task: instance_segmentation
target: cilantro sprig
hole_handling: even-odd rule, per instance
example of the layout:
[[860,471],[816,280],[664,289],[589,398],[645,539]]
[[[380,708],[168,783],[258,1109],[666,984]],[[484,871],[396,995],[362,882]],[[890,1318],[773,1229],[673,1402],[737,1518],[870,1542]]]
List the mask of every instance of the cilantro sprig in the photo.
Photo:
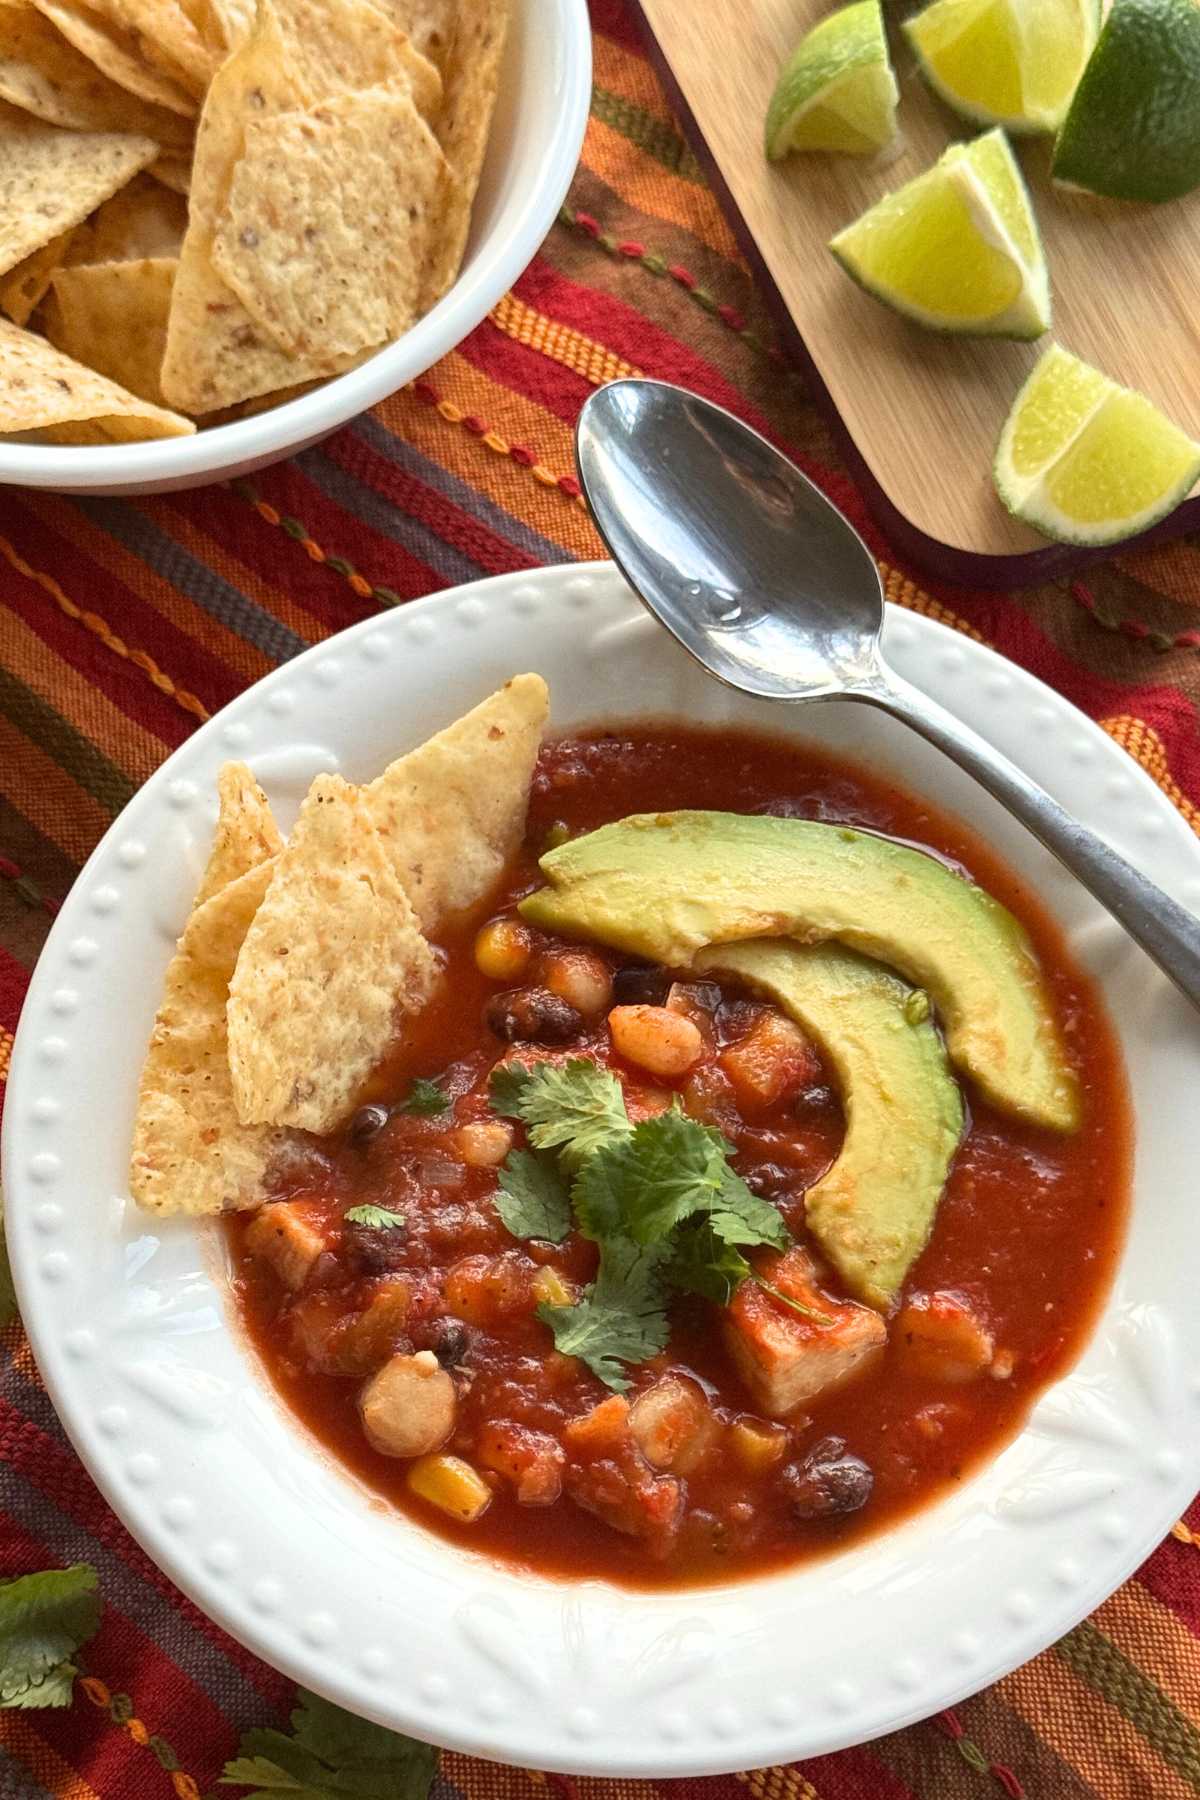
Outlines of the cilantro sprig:
[[101,1613],[96,1569],[88,1564],[76,1564],[66,1569],[42,1571],[0,1583],[0,1708],[64,1707],[71,1703],[77,1666],[73,1657],[98,1629]]
[[447,1110],[452,1103],[437,1081],[424,1078],[415,1078],[405,1099],[393,1109],[400,1114],[423,1116],[435,1116]]
[[[744,1253],[755,1246],[786,1250],[791,1239],[778,1209],[752,1192],[728,1161],[733,1148],[720,1133],[687,1116],[678,1105],[634,1125],[627,1116],[622,1087],[613,1075],[587,1059],[574,1059],[563,1065],[509,1063],[493,1072],[490,1090],[494,1110],[525,1123],[532,1150],[511,1152],[500,1172],[497,1209],[512,1235],[562,1242],[574,1221],[601,1251],[597,1279],[572,1306],[541,1304],[537,1315],[552,1329],[557,1350],[579,1358],[609,1387],[622,1392],[631,1385],[624,1365],[644,1361],[665,1347],[669,1332],[667,1304],[670,1291],[692,1292],[724,1304],[746,1277],[761,1281]],[[820,1315],[762,1281],[763,1286],[798,1311],[826,1323]]]
[[238,1756],[225,1764],[220,1785],[255,1789],[239,1800],[275,1800],[284,1793],[296,1800],[426,1800],[438,1763],[437,1749],[351,1714],[314,1694],[299,1690],[297,1706],[291,1715],[291,1734],[272,1728],[255,1728],[242,1733]]
[[371,1203],[364,1203],[348,1209],[344,1215],[345,1222],[366,1227],[380,1229],[395,1229],[405,1225],[404,1215]]

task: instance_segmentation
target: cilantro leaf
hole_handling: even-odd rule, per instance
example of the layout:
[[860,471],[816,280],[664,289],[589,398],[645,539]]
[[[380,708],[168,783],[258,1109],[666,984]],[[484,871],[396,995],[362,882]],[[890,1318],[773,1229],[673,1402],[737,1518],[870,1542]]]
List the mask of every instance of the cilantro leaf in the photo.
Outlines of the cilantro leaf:
[[625,1108],[622,1088],[615,1076],[592,1061],[575,1057],[562,1066],[542,1062],[533,1068],[515,1064],[493,1071],[490,1087],[491,1103],[498,1113],[521,1120],[528,1127],[530,1142],[538,1149],[559,1149],[565,1166],[573,1172],[599,1147],[632,1131]]
[[522,1106],[524,1097],[533,1079],[533,1070],[530,1066],[515,1062],[502,1062],[493,1068],[489,1081],[489,1096],[493,1110],[502,1116],[518,1120],[523,1119]]
[[404,1215],[369,1203],[364,1203],[347,1210],[343,1217],[346,1222],[372,1228],[389,1229],[401,1227],[405,1224]]
[[282,1792],[303,1800],[426,1800],[437,1766],[438,1752],[432,1747],[362,1719],[313,1694],[299,1692],[297,1706],[291,1716],[292,1736],[270,1728],[244,1732],[237,1757],[226,1764],[221,1779],[223,1786],[254,1786],[257,1791],[242,1800],[267,1800]]
[[660,1244],[643,1247],[618,1237],[604,1242],[597,1279],[577,1303],[570,1306],[540,1304],[537,1316],[552,1329],[557,1350],[580,1359],[605,1385],[620,1393],[632,1385],[621,1364],[641,1362],[665,1348],[670,1331],[661,1279],[666,1247]]
[[671,1286],[680,1291],[693,1293],[727,1306],[740,1282],[752,1274],[751,1266],[740,1250],[720,1237],[714,1229],[711,1218],[693,1220],[679,1230],[666,1275]]
[[4,1234],[3,1207],[2,1195],[0,1195],[0,1330],[17,1316],[17,1301]]
[[721,1195],[727,1164],[706,1130],[680,1111],[674,1108],[640,1122],[626,1135],[599,1147],[586,1161],[576,1181],[573,1197],[583,1232],[599,1241],[618,1233],[643,1245],[665,1239],[682,1221],[698,1211],[711,1209]]
[[495,1204],[503,1224],[514,1237],[561,1243],[571,1228],[570,1194],[554,1160],[544,1154],[519,1150],[510,1152],[500,1169]]
[[395,1109],[398,1113],[422,1116],[434,1116],[447,1110],[452,1102],[437,1082],[423,1078],[416,1078],[412,1083],[407,1096]]
[[782,1250],[787,1248],[791,1239],[782,1215],[771,1202],[753,1193],[744,1180],[726,1163],[722,1163],[722,1179],[717,1201],[711,1212],[711,1223],[714,1230],[727,1244],[766,1245]]
[[97,1593],[96,1569],[82,1562],[63,1570],[51,1570],[0,1582],[0,1707],[15,1708],[70,1705],[76,1665],[71,1661],[77,1650],[97,1632],[103,1606]]

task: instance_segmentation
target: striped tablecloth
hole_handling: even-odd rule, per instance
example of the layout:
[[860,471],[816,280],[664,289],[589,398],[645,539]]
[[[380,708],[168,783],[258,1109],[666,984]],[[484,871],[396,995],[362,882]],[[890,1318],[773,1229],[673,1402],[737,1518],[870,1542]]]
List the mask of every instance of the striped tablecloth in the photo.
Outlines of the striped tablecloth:
[[[1118,557],[1083,583],[1000,596],[932,586],[902,562],[872,525],[797,377],[783,360],[721,212],[680,136],[621,0],[593,0],[596,89],[583,161],[558,224],[515,289],[455,355],[325,444],[248,482],[137,502],[0,493],[0,1090],[25,985],[57,903],[105,827],[169,750],[248,683],[310,644],[379,609],[481,575],[598,554],[571,472],[571,424],[590,385],[633,370],[679,381],[730,407],[782,444],[855,520],[879,557],[889,597],[998,648],[1067,694],[1143,764],[1194,824],[1200,799],[1200,542]],[[0,1713],[0,1796],[195,1798],[211,1789],[246,1726],[285,1718],[291,1686],[219,1632],[158,1573],[106,1507],[65,1442],[18,1324],[0,1334],[0,1576],[83,1559],[97,1565],[107,1605],[71,1710]],[[1179,1800],[1200,1790],[1200,1512],[1112,1599],[1048,1653],[953,1711],[856,1751],[715,1781],[678,1784],[696,1800],[984,1800],[998,1792],[1046,1800]],[[439,1799],[520,1800],[545,1793],[548,1778],[445,1755]],[[651,1800],[651,1784],[550,1781],[583,1800]]]

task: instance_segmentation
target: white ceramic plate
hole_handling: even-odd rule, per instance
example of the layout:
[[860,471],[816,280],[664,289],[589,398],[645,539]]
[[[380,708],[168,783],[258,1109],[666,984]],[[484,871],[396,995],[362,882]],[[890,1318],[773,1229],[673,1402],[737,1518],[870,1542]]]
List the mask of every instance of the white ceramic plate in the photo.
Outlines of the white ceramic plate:
[[[1137,1566],[1193,1496],[1200,1478],[1200,1323],[1192,1256],[1200,1022],[1109,919],[986,797],[910,733],[861,705],[790,711],[745,701],[709,680],[639,609],[609,565],[506,576],[421,601],[343,633],[269,675],[191,738],[135,797],[82,872],[48,939],[26,1003],[9,1074],[4,1165],[9,1235],[25,1322],[55,1403],[79,1452],[116,1511],[169,1576],[224,1627],[287,1674],[386,1724],[471,1752],[544,1768],[665,1777],[739,1769],[840,1748],[929,1714],[1008,1671],[1069,1628]],[[565,1586],[512,1573],[386,1512],[319,1451],[280,1406],[233,1328],[208,1239],[188,1224],[154,1225],[125,1200],[127,1146],[138,1071],[165,964],[207,851],[217,766],[232,755],[250,760],[286,824],[317,769],[364,778],[526,667],[548,676],[557,729],[598,717],[664,714],[805,735],[881,767],[969,819],[1027,877],[1068,930],[1074,950],[1101,979],[1127,1055],[1139,1128],[1131,1235],[1115,1291],[1087,1353],[1039,1404],[1024,1434],[959,1493],[889,1534],[797,1573],[687,1593],[631,1594],[592,1580]],[[1033,678],[944,627],[890,609],[887,652],[901,673],[971,721],[1185,903],[1200,904],[1200,846],[1164,796],[1100,730]]]
[[151,493],[194,486],[251,472],[314,443],[431,368],[472,332],[525,269],[553,224],[576,167],[586,127],[591,89],[591,39],[586,0],[521,0],[514,6],[495,112],[463,266],[450,291],[412,329],[357,368],[321,384],[309,394],[256,415],[186,437],[91,447],[51,446],[0,438],[0,482],[72,493]]

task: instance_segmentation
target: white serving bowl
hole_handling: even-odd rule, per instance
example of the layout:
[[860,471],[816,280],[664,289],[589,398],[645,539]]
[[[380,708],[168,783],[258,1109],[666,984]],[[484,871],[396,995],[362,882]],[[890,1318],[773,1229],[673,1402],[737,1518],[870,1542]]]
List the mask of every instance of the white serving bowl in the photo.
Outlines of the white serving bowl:
[[459,277],[440,303],[401,338],[363,364],[306,395],[255,416],[184,437],[116,445],[69,447],[0,440],[0,483],[72,493],[143,494],[196,486],[245,474],[293,454],[319,440],[429,369],[475,328],[529,263],[554,221],[577,164],[587,120],[591,83],[591,42],[586,0],[516,0],[490,142],[475,206],[468,249]]
[[[94,853],[63,905],[34,972],[12,1053],[2,1136],[5,1222],[25,1327],[61,1422],[102,1492],[149,1555],[213,1619],[288,1676],[381,1723],[454,1748],[533,1767],[612,1777],[690,1778],[836,1750],[925,1717],[984,1687],[1062,1635],[1131,1573],[1194,1497],[1200,1475],[1200,1309],[1196,1305],[1194,1116],[1200,1084],[1200,1024],[1184,1000],[1082,888],[976,784],[893,718],[843,700],[801,708],[754,701],[714,682],[638,605],[610,564],[521,571],[436,595],[361,622],[276,669],[193,734],[138,792]],[[450,1543],[389,1508],[322,1450],[278,1400],[239,1329],[212,1231],[139,1213],[126,1197],[129,1145],[138,1076],[163,976],[211,841],[217,768],[228,757],[247,759],[286,829],[319,769],[362,781],[521,669],[539,669],[551,684],[553,730],[657,715],[796,736],[861,761],[964,818],[1038,894],[1101,989],[1126,1060],[1138,1132],[1130,1224],[1117,1278],[1079,1361],[1040,1397],[1019,1437],[942,1499],[887,1532],[806,1567],[696,1590],[626,1591],[600,1580],[550,1581]],[[980,732],[1183,903],[1200,909],[1200,843],[1166,796],[1101,729],[1026,672],[931,620],[887,608],[888,663]]]

